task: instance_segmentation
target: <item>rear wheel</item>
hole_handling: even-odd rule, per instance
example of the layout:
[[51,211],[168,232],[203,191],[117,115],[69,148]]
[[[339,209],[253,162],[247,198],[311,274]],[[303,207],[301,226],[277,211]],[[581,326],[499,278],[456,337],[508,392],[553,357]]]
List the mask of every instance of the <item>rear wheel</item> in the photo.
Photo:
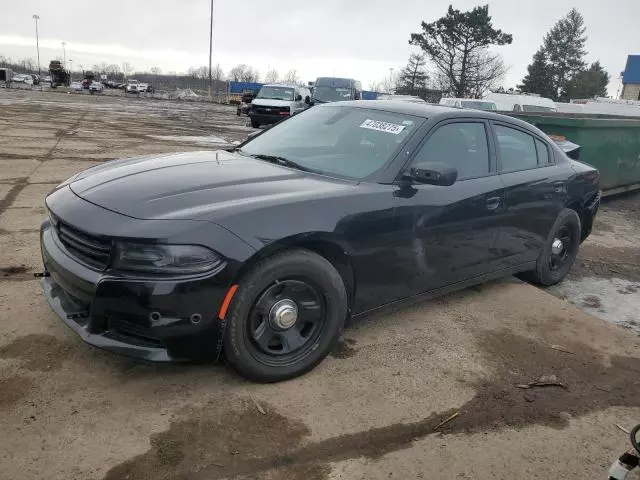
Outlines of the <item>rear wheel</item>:
[[276,382],[302,375],[315,367],[332,350],[342,331],[347,313],[347,295],[340,275],[329,261],[314,253],[306,250],[292,250],[263,260],[243,279],[232,305],[225,334],[224,345],[225,356],[229,363],[244,376],[252,380],[262,382]]
[[260,123],[257,121],[252,119],[251,121],[251,125],[252,127],[258,129],[256,128],[260,128]]
[[563,280],[570,270],[578,254],[581,236],[581,221],[575,210],[565,209],[560,214],[556,220],[543,250],[538,258],[535,270],[523,274],[526,279],[538,284],[546,286],[555,284]]

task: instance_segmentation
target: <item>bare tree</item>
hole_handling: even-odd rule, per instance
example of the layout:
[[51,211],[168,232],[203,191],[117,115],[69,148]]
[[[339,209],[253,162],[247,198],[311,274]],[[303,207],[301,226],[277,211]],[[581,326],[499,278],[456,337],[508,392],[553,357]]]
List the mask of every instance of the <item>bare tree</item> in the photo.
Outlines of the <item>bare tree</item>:
[[212,68],[212,79],[215,81],[222,81],[224,78],[224,71],[221,67],[219,63]]
[[279,74],[277,70],[275,69],[271,69],[267,71],[265,78],[265,82],[268,83],[277,83],[279,80]]
[[160,75],[162,74],[162,70],[159,67],[155,66],[151,68],[150,71],[153,75]]
[[388,76],[387,76],[377,83],[379,83],[379,92],[389,94],[394,94],[396,86],[398,82],[399,75],[396,73],[392,73]]
[[293,84],[297,84],[301,81],[300,80],[298,76],[297,71],[298,70],[292,69],[287,72],[287,73],[283,79],[284,83]]
[[247,82],[257,82],[259,78],[259,74],[256,70],[249,66],[245,64],[239,64],[231,69],[229,75],[229,79],[233,81],[240,82],[238,81]]
[[124,75],[125,78],[129,76],[134,70],[134,68],[131,64],[127,62],[123,62],[122,65],[122,71]]

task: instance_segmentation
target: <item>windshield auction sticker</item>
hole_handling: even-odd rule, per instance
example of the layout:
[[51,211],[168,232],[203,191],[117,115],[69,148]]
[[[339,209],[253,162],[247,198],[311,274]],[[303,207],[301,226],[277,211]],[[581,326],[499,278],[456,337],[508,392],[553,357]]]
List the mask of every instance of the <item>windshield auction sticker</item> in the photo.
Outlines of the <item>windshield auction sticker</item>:
[[389,133],[396,135],[400,134],[406,127],[402,125],[367,119],[360,126],[360,128],[363,128],[378,131]]

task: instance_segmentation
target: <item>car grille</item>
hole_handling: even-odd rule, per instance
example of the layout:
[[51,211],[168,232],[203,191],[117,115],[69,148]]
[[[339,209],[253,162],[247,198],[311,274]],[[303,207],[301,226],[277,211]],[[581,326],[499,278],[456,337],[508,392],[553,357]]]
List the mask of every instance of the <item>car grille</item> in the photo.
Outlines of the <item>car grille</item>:
[[132,322],[121,319],[111,319],[108,325],[108,329],[105,335],[116,340],[128,343],[133,343],[137,345],[155,348],[165,348],[164,344],[150,333],[149,328]]
[[106,268],[110,258],[112,246],[111,241],[103,238],[82,232],[59,220],[56,225],[56,230],[58,237],[69,253],[85,264],[93,268],[101,270]]
[[258,114],[275,115],[279,115],[282,111],[282,113],[290,113],[290,108],[287,106],[283,106],[279,107],[275,106],[267,106],[253,105],[253,112]]

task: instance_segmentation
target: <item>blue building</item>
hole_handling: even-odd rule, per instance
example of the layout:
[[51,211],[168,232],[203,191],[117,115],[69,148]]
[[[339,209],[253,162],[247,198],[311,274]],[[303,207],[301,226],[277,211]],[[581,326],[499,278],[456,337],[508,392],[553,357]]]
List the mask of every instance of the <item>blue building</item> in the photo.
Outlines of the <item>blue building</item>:
[[622,82],[623,86],[621,98],[627,100],[640,100],[640,55],[629,55],[627,59],[625,70],[622,74]]

